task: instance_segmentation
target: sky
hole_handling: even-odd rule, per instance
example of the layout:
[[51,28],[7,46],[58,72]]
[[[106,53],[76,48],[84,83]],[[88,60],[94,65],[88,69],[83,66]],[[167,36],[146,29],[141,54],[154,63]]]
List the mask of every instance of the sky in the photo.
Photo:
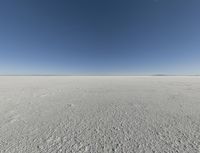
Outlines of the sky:
[[200,0],[0,0],[0,74],[5,75],[10,74],[15,75],[32,74],[77,75],[103,74],[108,75],[113,74],[124,75],[176,74],[174,75],[200,74]]

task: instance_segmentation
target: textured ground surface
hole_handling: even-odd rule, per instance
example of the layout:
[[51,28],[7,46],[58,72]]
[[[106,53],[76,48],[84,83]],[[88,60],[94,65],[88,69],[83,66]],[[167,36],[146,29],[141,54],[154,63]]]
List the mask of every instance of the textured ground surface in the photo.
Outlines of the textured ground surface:
[[49,77],[16,77],[0,77],[0,149],[1,153],[70,153],[108,153],[167,153],[198,153],[200,150],[200,77]]

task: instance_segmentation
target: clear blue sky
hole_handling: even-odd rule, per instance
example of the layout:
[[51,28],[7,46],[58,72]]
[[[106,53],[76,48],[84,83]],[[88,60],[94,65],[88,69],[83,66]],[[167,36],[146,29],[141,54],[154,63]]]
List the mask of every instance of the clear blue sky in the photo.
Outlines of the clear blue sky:
[[97,74],[135,74],[140,75],[147,74],[200,74],[200,0],[2,0],[0,3],[0,74]]

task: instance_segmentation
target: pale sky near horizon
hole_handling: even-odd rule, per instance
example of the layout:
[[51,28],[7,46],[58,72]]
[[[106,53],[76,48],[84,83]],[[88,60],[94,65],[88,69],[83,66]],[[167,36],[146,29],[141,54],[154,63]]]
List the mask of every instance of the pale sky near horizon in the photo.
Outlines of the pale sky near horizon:
[[137,75],[160,74],[200,74],[200,0],[16,0],[8,0],[4,1],[0,1],[0,74],[67,74],[71,75],[76,74],[133,74]]

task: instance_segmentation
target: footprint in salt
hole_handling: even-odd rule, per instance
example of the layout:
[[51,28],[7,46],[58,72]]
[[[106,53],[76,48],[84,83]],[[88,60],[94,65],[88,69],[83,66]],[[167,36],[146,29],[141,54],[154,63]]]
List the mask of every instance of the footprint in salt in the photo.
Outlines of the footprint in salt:
[[74,104],[69,104],[71,103],[67,104],[67,107],[74,107]]
[[21,116],[14,111],[10,111],[9,113],[8,111],[7,118],[6,124],[7,122],[7,124],[16,122],[21,120]]

